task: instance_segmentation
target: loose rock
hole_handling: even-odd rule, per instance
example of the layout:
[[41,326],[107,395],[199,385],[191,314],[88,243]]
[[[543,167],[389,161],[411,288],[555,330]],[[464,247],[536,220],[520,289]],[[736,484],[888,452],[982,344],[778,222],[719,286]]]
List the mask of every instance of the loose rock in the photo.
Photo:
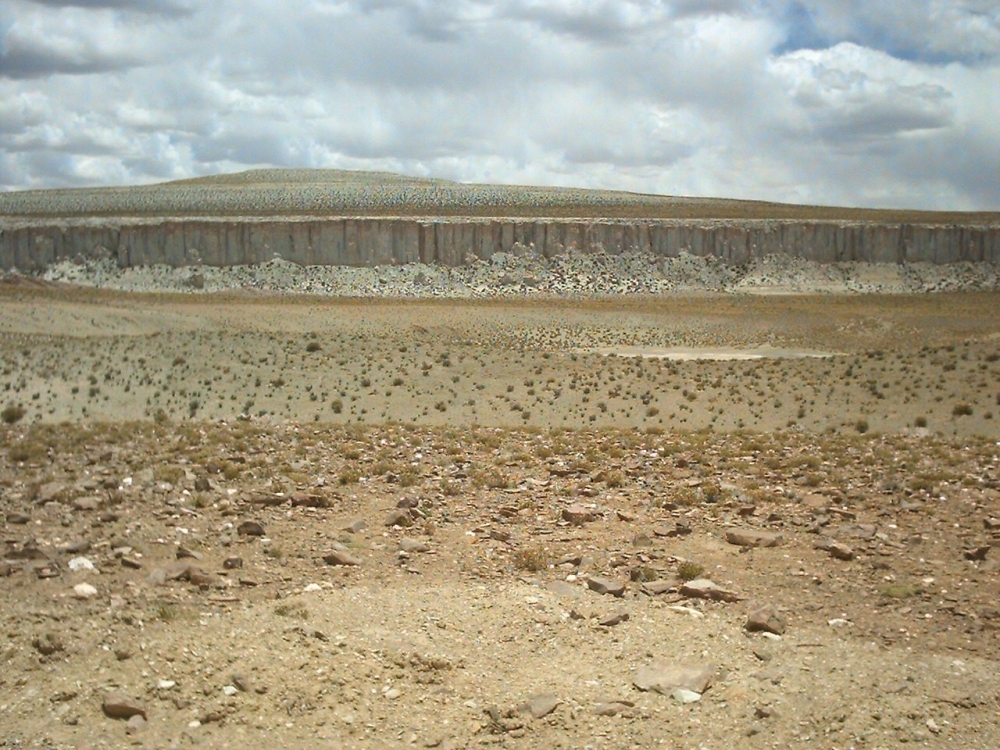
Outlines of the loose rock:
[[778,533],[761,531],[752,529],[730,529],[726,531],[725,538],[728,543],[744,547],[774,547],[782,544],[784,540],[782,535]]
[[148,715],[144,705],[130,696],[120,691],[114,691],[105,695],[102,705],[103,712],[110,718],[119,719],[129,719],[135,716],[140,716],[144,719],[148,719]]

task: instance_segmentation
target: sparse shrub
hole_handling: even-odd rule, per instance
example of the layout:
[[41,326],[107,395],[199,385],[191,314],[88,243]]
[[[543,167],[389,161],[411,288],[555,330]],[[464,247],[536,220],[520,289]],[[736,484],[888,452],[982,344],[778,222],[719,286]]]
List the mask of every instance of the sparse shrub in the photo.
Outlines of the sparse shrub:
[[291,617],[304,620],[308,619],[309,615],[308,609],[300,605],[280,604],[274,610],[276,615],[283,617]]
[[306,352],[313,353],[321,350],[321,344],[316,341],[310,341],[306,347]]
[[887,584],[881,587],[880,592],[882,596],[889,598],[900,599],[904,599],[919,595],[922,591],[921,587],[917,584],[896,582]]
[[523,547],[515,551],[513,558],[513,563],[517,569],[533,572],[537,572],[546,569],[549,563],[549,554],[541,545],[531,545],[533,546]]
[[971,405],[967,403],[959,403],[954,406],[952,410],[952,415],[956,417],[965,416],[969,416],[973,414],[973,410]]
[[858,433],[863,434],[867,433],[869,429],[869,423],[864,419],[858,419],[855,424],[855,428]]
[[680,580],[685,581],[695,580],[703,574],[704,570],[703,566],[692,561],[683,561],[679,563],[677,570],[677,576]]
[[336,397],[331,403],[331,407],[332,411],[336,414],[341,414],[343,410],[343,403],[342,399]]
[[360,475],[358,471],[352,468],[348,468],[343,470],[339,475],[338,480],[341,485],[348,485],[357,483],[360,479]]
[[926,428],[928,423],[926,417],[922,416],[915,417],[914,423],[915,427],[920,428]]
[[9,404],[0,413],[0,417],[5,424],[14,424],[21,420],[27,412],[23,406],[15,404]]

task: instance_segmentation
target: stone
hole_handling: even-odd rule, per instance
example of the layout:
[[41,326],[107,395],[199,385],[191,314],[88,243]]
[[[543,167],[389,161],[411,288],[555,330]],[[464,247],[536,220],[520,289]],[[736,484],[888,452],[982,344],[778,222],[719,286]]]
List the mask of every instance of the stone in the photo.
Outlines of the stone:
[[679,592],[682,596],[693,598],[702,598],[716,601],[733,602],[739,601],[740,597],[735,593],[728,590],[724,589],[708,579],[697,579],[686,582],[681,585]]
[[199,552],[191,550],[182,545],[178,547],[175,553],[177,560],[188,558],[198,560],[202,560],[204,556]]
[[642,590],[647,594],[653,596],[661,595],[670,591],[676,588],[676,583],[672,581],[660,579],[662,580],[657,580],[645,582],[642,585]]
[[408,509],[399,508],[391,511],[387,516],[385,522],[385,526],[390,527],[396,526],[404,528],[407,528],[413,525],[413,517]]
[[11,512],[6,515],[7,522],[13,525],[24,525],[30,522],[31,518],[28,514],[16,512]]
[[596,512],[592,509],[580,504],[572,504],[562,510],[561,515],[562,519],[575,525],[580,525],[595,520],[597,516]]
[[92,497],[80,497],[75,499],[70,503],[74,509],[78,511],[94,511],[98,509],[100,504],[99,499]]
[[130,735],[135,734],[145,727],[147,722],[144,716],[140,714],[136,714],[129,718],[126,725],[126,733]]
[[531,715],[533,719],[539,719],[544,717],[553,712],[562,702],[559,698],[552,694],[539,694],[531,697],[525,702],[518,706],[519,713],[526,713]]
[[240,569],[243,567],[243,562],[242,558],[238,557],[231,557],[223,560],[223,568],[227,570]]
[[665,660],[656,660],[638,669],[632,682],[640,691],[652,691],[667,695],[671,694],[678,689],[688,690],[701,695],[711,686],[715,670],[714,666],[684,662],[676,663]]
[[323,556],[323,561],[330,565],[345,566],[360,566],[362,561],[348,552],[340,550],[335,550]]
[[342,529],[350,534],[358,533],[363,530],[368,526],[365,521],[360,519],[353,522],[347,526]]
[[261,537],[265,535],[265,531],[263,525],[256,521],[248,520],[239,524],[237,528],[237,533],[242,536]]
[[50,632],[34,638],[31,643],[37,651],[44,656],[49,656],[57,652],[65,650],[65,646],[58,635]]
[[745,629],[750,632],[768,632],[777,635],[782,635],[786,629],[786,622],[772,605],[764,604],[752,608],[748,614],[745,625]]
[[247,676],[241,673],[234,673],[232,676],[232,683],[239,691],[247,693],[251,691],[251,684]]
[[74,598],[82,600],[90,599],[97,595],[98,591],[94,586],[88,583],[81,583],[73,586]]
[[595,704],[593,710],[596,715],[601,716],[613,716],[631,711],[634,706],[631,702],[625,701],[607,701],[605,702],[599,702]]
[[822,539],[815,545],[817,549],[826,551],[834,558],[846,561],[854,560],[855,555],[854,550],[848,545],[832,539]]
[[70,570],[75,572],[84,571],[91,571],[95,570],[95,566],[91,560],[85,557],[75,557],[68,562],[67,566]]
[[629,620],[630,616],[629,612],[619,612],[599,619],[598,624],[605,627],[613,627]]
[[964,551],[964,559],[971,561],[984,561],[986,558],[991,548],[991,545],[985,545]]
[[622,583],[614,580],[599,576],[588,576],[586,580],[589,589],[599,594],[620,597],[624,596],[625,587]]
[[429,545],[424,542],[404,537],[399,541],[399,550],[410,553],[419,553],[428,552],[430,548]]
[[130,696],[120,691],[113,691],[106,694],[102,703],[103,712],[110,718],[119,719],[130,719],[134,716],[140,716],[148,721],[148,715],[144,705]]
[[762,531],[753,529],[740,529],[734,528],[726,531],[725,537],[727,542],[731,544],[743,547],[774,547],[782,544],[784,540],[782,535],[778,533]]

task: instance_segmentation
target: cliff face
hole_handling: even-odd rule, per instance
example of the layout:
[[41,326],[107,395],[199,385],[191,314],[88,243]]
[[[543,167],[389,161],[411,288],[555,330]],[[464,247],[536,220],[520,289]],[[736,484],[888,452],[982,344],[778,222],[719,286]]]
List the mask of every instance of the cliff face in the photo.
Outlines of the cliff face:
[[279,258],[304,265],[374,266],[425,262],[452,266],[523,248],[547,257],[567,253],[643,251],[670,258],[684,252],[737,264],[770,254],[784,254],[824,263],[845,261],[954,263],[959,261],[1000,262],[1000,225],[977,226],[783,221],[575,220],[430,220],[367,218],[363,219],[261,220],[40,221],[0,227],[0,268],[34,271],[63,259],[115,259],[121,267],[164,264],[176,267],[201,263],[216,266],[253,264]]

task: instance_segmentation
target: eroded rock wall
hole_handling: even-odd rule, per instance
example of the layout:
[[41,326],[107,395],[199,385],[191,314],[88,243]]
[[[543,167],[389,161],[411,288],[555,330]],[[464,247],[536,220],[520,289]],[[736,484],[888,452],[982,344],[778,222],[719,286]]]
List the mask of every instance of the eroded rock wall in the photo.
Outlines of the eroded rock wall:
[[546,257],[570,253],[643,251],[670,258],[685,252],[700,256],[713,256],[734,265],[771,254],[784,254],[824,263],[849,261],[954,263],[959,261],[1000,262],[1000,226],[954,226],[825,222],[616,220],[600,221],[546,220],[430,220],[361,218],[317,220],[274,219],[262,220],[200,220],[49,222],[13,224],[0,228],[0,268],[34,271],[63,259],[113,258],[123,267],[164,264],[175,267],[200,263],[215,266],[255,264],[277,257],[300,264],[366,266],[423,262],[455,266],[502,252],[532,251]]

